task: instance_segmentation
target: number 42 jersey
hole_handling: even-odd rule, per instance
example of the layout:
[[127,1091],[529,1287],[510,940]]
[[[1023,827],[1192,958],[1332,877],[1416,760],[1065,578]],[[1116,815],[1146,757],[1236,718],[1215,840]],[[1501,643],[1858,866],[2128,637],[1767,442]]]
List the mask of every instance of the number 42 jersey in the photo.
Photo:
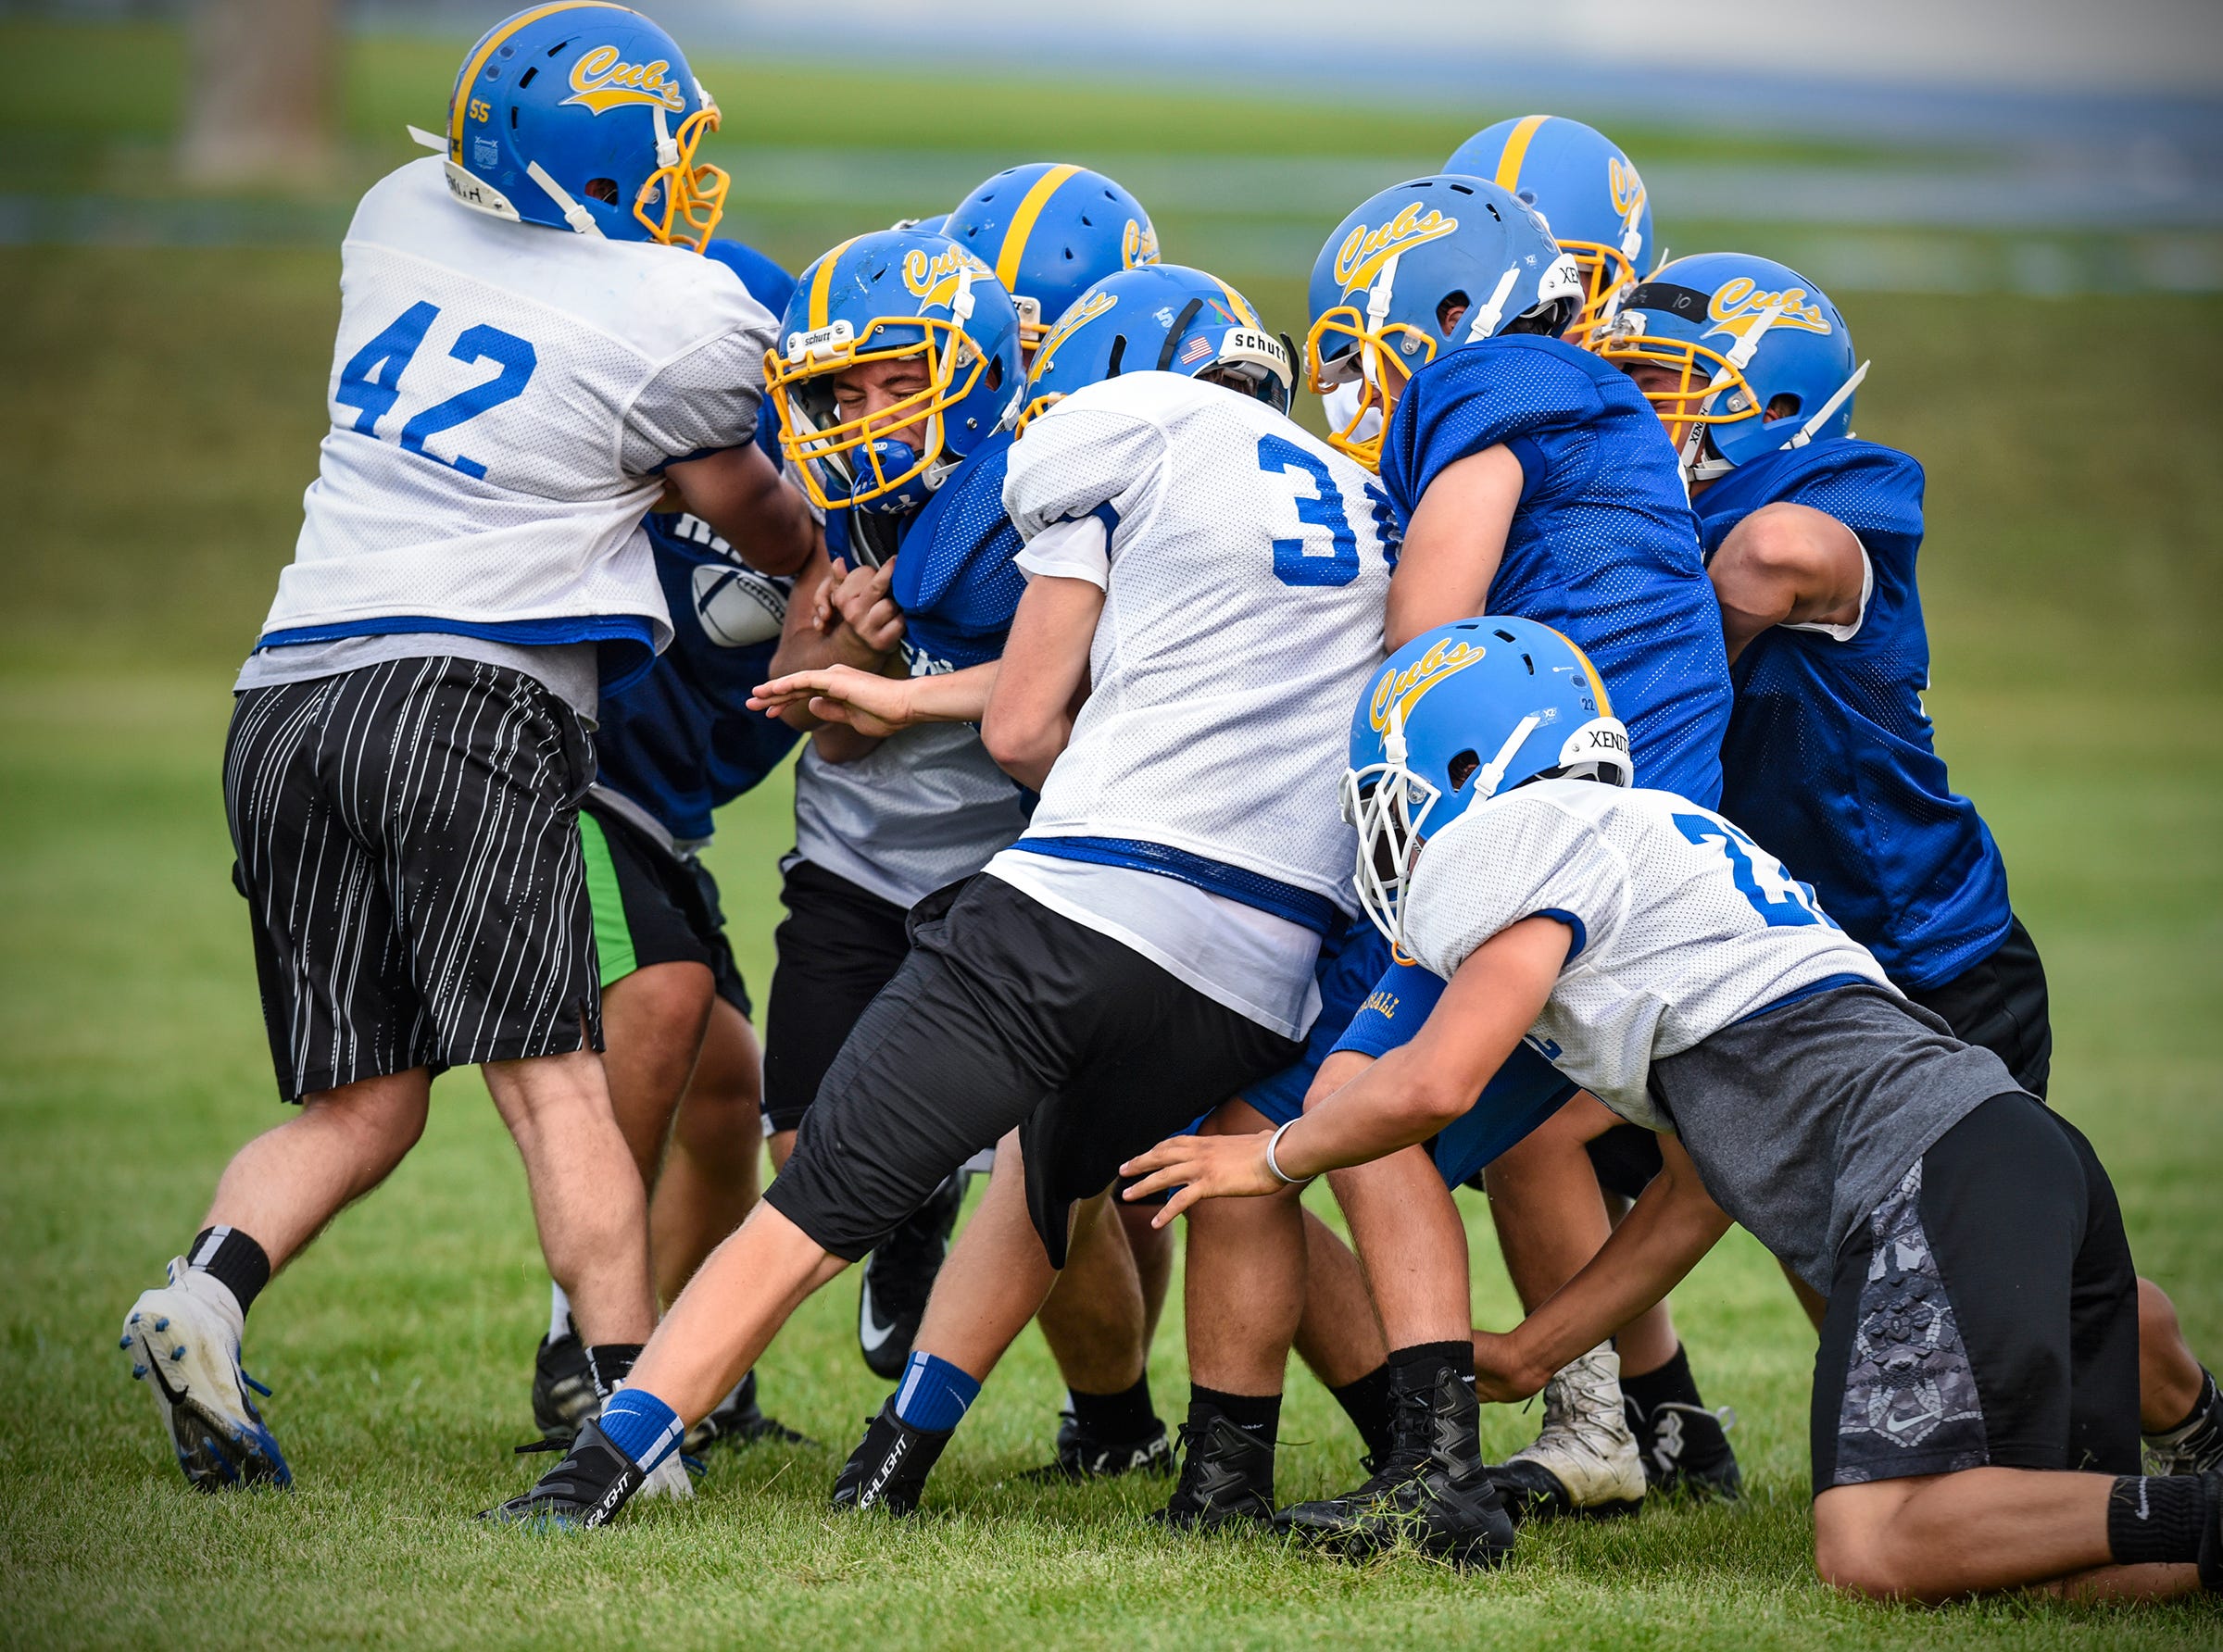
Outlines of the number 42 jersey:
[[1539,780],[1475,806],[1423,845],[1404,895],[1405,943],[1422,965],[1447,981],[1480,945],[1514,922],[1541,914],[1567,924],[1574,936],[1556,984],[1527,1038],[1564,1076],[1589,1090],[1623,1118],[1656,1130],[1667,1125],[1647,1091],[1651,1062],[1686,1050],[1729,1024],[1808,994],[1859,981],[1892,989],[1877,959],[1821,911],[1811,890],[1732,824],[1673,794],[1574,780]]
[[331,419],[293,562],[284,571],[258,647],[404,632],[446,632],[534,645],[602,643],[606,690],[643,670],[672,633],[641,518],[659,496],[667,463],[750,441],[762,397],[762,356],[776,325],[727,267],[684,248],[594,237],[495,219],[450,200],[438,157],[425,157],[389,174],[362,198],[343,246],[341,318],[330,385]]

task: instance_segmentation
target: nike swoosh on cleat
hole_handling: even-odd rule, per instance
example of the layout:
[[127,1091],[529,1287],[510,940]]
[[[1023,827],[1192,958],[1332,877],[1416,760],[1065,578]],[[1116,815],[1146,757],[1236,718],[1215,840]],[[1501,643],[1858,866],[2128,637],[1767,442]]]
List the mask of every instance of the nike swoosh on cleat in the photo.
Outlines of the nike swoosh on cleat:
[[145,1349],[149,1372],[167,1402],[173,1408],[181,1406],[185,1402],[189,1388],[171,1389],[161,1374],[161,1361],[156,1356],[153,1349]]
[[876,1323],[873,1311],[869,1279],[860,1283],[859,1336],[860,1342],[866,1353],[876,1353],[891,1337],[896,1328],[893,1319],[884,1325]]

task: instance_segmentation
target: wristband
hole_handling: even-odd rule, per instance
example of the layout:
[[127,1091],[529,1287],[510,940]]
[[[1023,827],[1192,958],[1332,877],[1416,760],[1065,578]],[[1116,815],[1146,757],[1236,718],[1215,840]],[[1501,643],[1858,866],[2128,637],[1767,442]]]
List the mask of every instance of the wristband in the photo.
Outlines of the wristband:
[[1312,1178],[1300,1179],[1292,1177],[1286,1173],[1278,1164],[1276,1151],[1282,1137],[1298,1120],[1292,1120],[1278,1127],[1273,1133],[1266,1147],[1265,1159],[1268,1170],[1284,1185],[1296,1186]]

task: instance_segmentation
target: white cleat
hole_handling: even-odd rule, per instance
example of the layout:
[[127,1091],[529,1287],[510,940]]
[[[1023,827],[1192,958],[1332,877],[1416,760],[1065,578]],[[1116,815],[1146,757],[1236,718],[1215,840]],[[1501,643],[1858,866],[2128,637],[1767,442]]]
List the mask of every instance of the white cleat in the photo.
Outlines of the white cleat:
[[169,1263],[169,1285],[144,1292],[124,1322],[119,1346],[133,1357],[132,1377],[148,1382],[182,1471],[196,1489],[211,1492],[240,1485],[291,1485],[292,1473],[276,1442],[255,1408],[248,1390],[269,1394],[241,1370],[238,1356],[243,1316],[227,1288],[175,1258]]
[[1536,1442],[1488,1471],[1515,1521],[1573,1517],[1603,1518],[1638,1512],[1647,1488],[1642,1461],[1626,1414],[1620,1384],[1618,1357],[1609,1344],[1604,1343],[1556,1372],[1544,1390],[1544,1424]]

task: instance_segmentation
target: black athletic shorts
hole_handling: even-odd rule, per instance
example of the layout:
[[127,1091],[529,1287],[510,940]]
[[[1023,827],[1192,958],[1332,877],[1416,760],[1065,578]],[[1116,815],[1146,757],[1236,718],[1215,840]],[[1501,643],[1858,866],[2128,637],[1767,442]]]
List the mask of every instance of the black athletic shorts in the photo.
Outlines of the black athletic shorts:
[[[1994,952],[1938,986],[1906,993],[1907,997],[1940,1017],[1962,1042],[1988,1048],[2000,1057],[2017,1084],[2041,1099],[2046,1095],[2052,1047],[2048,990],[2042,962],[2020,919],[2013,919],[2007,937]],[[1655,1135],[1639,1126],[1622,1123],[1587,1144],[1601,1185],[1632,1201],[1659,1170],[1663,1162]]]
[[1811,1418],[1814,1489],[1991,1466],[2136,1474],[2141,1471],[2136,1275],[2114,1189],[2087,1141],[2074,1127],[2028,1096],[2014,1092],[1984,1102],[1940,1138],[1839,1252],[1817,1353]]
[[912,949],[888,987],[872,1002],[835,1062],[798,1135],[795,1153],[764,1196],[823,1247],[851,1261],[867,1254],[956,1169],[1013,1128],[1021,1129],[1030,1213],[1054,1266],[1063,1266],[1070,1206],[1112,1185],[1120,1164],[1297,1058],[1303,1046],[1204,996],[1134,950],[1052,910],[985,873],[920,903],[911,915]]
[[227,742],[223,792],[235,854],[234,882],[248,900],[267,1032],[280,1092],[289,1101],[380,1075],[601,1047],[599,996],[576,809],[595,770],[591,739],[575,713],[532,677],[497,666],[447,657],[389,661],[309,681],[239,693]]
[[750,1019],[752,1005],[724,931],[716,881],[697,857],[678,856],[615,808],[591,793],[581,805],[580,831],[597,945],[599,985],[605,990],[639,969],[669,962],[697,962],[711,970],[716,994]]
[[771,1130],[795,1130],[811,1105],[835,1058],[868,1005],[895,976],[910,951],[905,908],[807,860],[794,859],[785,868],[782,897],[789,915],[775,930],[775,966],[769,995],[765,1032],[763,1109]]

